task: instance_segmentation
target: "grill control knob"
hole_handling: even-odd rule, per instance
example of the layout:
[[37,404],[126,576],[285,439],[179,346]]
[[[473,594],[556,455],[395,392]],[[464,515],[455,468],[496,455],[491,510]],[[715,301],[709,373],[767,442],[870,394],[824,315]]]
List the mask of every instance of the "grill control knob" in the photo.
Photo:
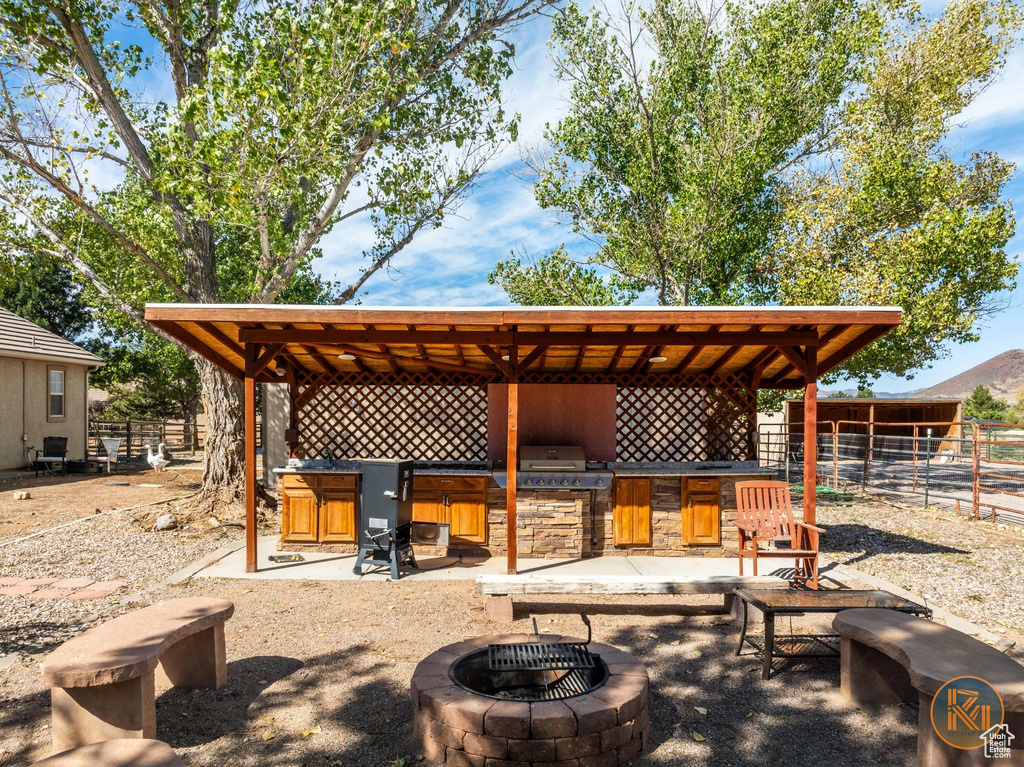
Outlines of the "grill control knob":
[[562,479],[561,481],[561,485],[565,486],[569,484],[569,480],[567,479]]
[[573,485],[579,486],[580,484],[581,486],[581,481],[579,478],[575,478],[574,480],[573,478]]
[[604,483],[603,479],[596,479],[595,482],[596,486],[601,487],[605,484]]
[[533,484],[533,480],[531,479],[526,479],[525,482],[526,485],[529,486]]
[[553,479],[549,480],[549,485],[553,485],[551,486],[557,485],[557,481],[556,479]]

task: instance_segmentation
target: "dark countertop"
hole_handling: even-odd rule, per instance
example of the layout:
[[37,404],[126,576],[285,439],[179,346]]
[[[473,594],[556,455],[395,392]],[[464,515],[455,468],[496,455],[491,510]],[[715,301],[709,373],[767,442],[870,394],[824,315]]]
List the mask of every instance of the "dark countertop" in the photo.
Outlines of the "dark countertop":
[[[362,461],[358,460],[303,460],[300,465],[277,467],[271,470],[276,474],[359,474],[362,470]],[[483,462],[415,462],[413,467],[416,475],[464,476],[489,476],[493,473],[491,466]]]
[[[697,476],[710,477],[775,475],[775,470],[760,467],[753,461],[723,462],[609,462],[606,469],[619,476]],[[496,469],[491,462],[461,462],[426,461],[413,463],[417,475],[456,476],[491,476],[503,468]],[[272,469],[274,474],[337,474],[362,473],[362,460],[304,460],[299,466],[285,466]]]
[[697,476],[708,477],[774,475],[775,470],[760,467],[753,461],[730,462],[722,461],[711,461],[707,462],[651,462],[647,463],[625,462],[608,462],[608,469],[618,476]]

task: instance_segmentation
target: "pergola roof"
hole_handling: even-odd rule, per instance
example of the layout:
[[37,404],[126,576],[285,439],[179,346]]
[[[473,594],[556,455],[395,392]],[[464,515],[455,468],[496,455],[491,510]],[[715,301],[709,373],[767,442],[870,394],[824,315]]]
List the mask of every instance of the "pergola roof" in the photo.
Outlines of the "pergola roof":
[[488,307],[480,308],[251,305],[148,304],[145,319],[238,378],[245,373],[245,344],[261,344],[263,351],[257,366],[261,380],[276,380],[281,358],[297,369],[359,374],[453,371],[500,379],[513,372],[504,355],[519,361],[517,374],[551,373],[656,375],[727,374],[754,371],[761,388],[794,388],[804,383],[802,347],[815,347],[819,377],[901,323],[899,307]]

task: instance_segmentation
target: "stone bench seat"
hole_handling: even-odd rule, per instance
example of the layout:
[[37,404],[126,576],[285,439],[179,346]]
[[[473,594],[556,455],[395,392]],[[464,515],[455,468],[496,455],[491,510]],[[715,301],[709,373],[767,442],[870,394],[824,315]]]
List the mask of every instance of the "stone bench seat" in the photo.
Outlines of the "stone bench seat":
[[53,744],[57,752],[100,741],[122,738],[152,738],[155,734],[155,688],[158,674],[161,685],[217,689],[226,683],[225,622],[231,617],[234,607],[230,601],[211,598],[184,598],[168,600],[121,616],[86,631],[62,644],[42,662],[43,679],[51,689]]
[[734,601],[733,592],[737,589],[789,589],[789,582],[774,576],[735,576],[729,575],[663,576],[650,575],[620,576],[516,575],[499,575],[480,575],[475,582],[475,592],[485,596],[485,611],[489,619],[508,622],[513,620],[513,596],[572,594],[610,595],[633,594],[723,594],[726,612],[732,610]]
[[970,750],[954,749],[938,736],[931,722],[932,699],[944,684],[955,677],[968,676],[981,678],[994,687],[1002,699],[1005,712],[1004,721],[1015,735],[1013,764],[1024,763],[1024,697],[1024,666],[990,646],[961,632],[923,618],[892,610],[872,608],[842,610],[833,621],[833,627],[841,638],[841,690],[845,698],[858,705],[913,703],[919,705],[918,734],[918,758],[921,765],[946,767],[1000,763],[984,757],[981,748]]
[[149,739],[118,739],[104,741],[64,751],[34,763],[31,767],[184,767],[183,763],[171,748],[161,741]]

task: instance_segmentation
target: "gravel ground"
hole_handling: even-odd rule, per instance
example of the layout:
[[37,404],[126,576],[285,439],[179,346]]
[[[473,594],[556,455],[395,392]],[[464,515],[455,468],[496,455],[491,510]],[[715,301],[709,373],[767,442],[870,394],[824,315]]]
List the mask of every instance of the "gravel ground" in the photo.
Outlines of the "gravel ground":
[[855,504],[818,503],[817,522],[829,531],[821,539],[824,566],[830,559],[882,578],[922,596],[930,604],[940,606],[961,617],[999,633],[1024,641],[1024,612],[1021,607],[1024,592],[1024,535],[1000,529],[987,522],[974,522],[932,509],[902,509],[874,500],[857,498]]
[[[0,660],[0,703],[0,764],[22,767],[48,754],[50,697],[40,681],[38,663],[51,647],[95,621],[172,596],[209,595],[232,599],[237,611],[227,626],[229,685],[220,691],[168,690],[158,697],[158,737],[172,745],[190,767],[230,765],[388,766],[403,756],[416,760],[407,685],[417,662],[435,649],[465,636],[530,630],[525,616],[512,626],[488,622],[469,582],[422,583],[196,580],[171,588],[158,581],[223,543],[225,537],[199,532],[146,533],[121,514],[112,514],[0,550],[0,575],[86,576],[129,581],[130,585],[112,599],[96,602],[46,601],[1,595]],[[916,708],[888,706],[869,714],[848,706],[839,695],[836,661],[806,662],[763,682],[757,658],[734,656],[739,627],[727,617],[680,615],[678,597],[594,597],[585,605],[554,596],[530,607],[543,629],[575,635],[583,629],[576,613],[584,609],[594,620],[595,638],[634,652],[651,673],[652,748],[636,765],[723,765],[800,764],[913,765],[916,760]],[[823,539],[826,557],[888,579],[962,616],[996,629],[1019,628],[1024,540],[981,525],[859,500],[854,507],[822,502],[817,517],[830,531]],[[794,631],[821,629],[821,617],[793,620]],[[718,603],[718,598],[694,597],[685,604]]]
[[[232,599],[237,612],[227,625],[229,687],[218,692],[169,690],[157,702],[158,737],[173,746],[189,766],[302,765],[306,767],[389,766],[398,758],[419,756],[410,738],[412,713],[407,684],[418,661],[437,648],[463,636],[530,630],[527,618],[512,626],[487,622],[471,582],[417,583],[412,579],[396,583],[205,581],[149,593],[149,598],[206,594]],[[585,607],[554,597],[544,603],[558,612],[538,615],[542,628],[577,636],[583,628],[576,612],[585,608],[594,621],[595,638],[634,652],[651,673],[652,751],[633,762],[638,765],[704,765],[805,764],[914,765],[917,711],[910,707],[890,707],[869,716],[844,703],[838,691],[838,662],[811,662],[763,681],[755,657],[734,657],[737,627],[730,618],[677,615],[679,600],[634,596],[597,598]],[[0,761],[18,767],[44,755],[49,738],[47,697],[35,663],[22,663],[5,673],[0,691],[10,705],[0,705],[0,730],[9,733],[0,746]]]
[[187,529],[159,532],[143,532],[129,514],[114,512],[26,540],[0,547],[0,576],[69,578],[88,577],[96,581],[120,580],[128,584],[108,598],[92,600],[44,599],[0,594],[0,661],[8,654],[45,652],[92,623],[109,618],[130,608],[127,597],[146,589],[228,541],[228,533],[210,533]]

